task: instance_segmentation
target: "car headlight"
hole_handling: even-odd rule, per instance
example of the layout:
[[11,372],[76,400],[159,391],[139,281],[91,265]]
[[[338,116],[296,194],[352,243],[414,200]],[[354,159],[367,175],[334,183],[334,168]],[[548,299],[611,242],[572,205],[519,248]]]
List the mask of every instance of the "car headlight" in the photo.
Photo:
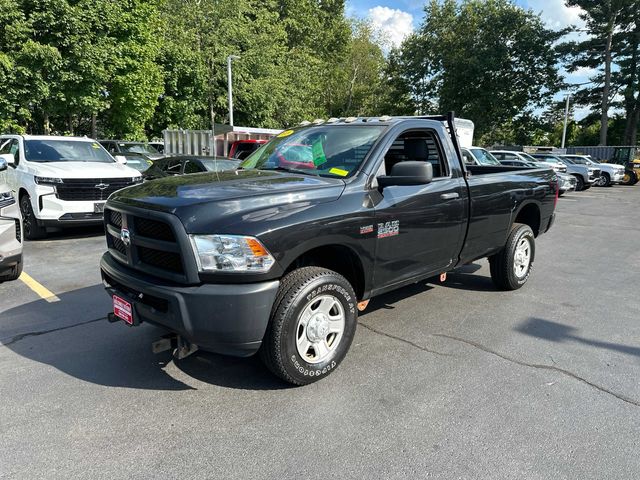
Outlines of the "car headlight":
[[254,237],[230,235],[189,235],[195,253],[199,272],[267,272],[276,261],[261,242]]
[[49,185],[62,184],[63,182],[64,181],[60,178],[50,177],[41,177],[36,176],[34,179],[35,183],[41,185]]

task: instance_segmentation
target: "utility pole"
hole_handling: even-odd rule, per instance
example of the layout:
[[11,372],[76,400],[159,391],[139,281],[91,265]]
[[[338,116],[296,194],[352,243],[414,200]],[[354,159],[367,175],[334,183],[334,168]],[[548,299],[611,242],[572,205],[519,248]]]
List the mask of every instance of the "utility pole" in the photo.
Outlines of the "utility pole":
[[227,66],[228,88],[228,93],[229,115],[229,125],[232,126],[234,125],[233,114],[233,101],[232,78],[232,61],[240,58],[239,56],[233,55],[229,55],[227,58]]
[[563,130],[561,148],[563,149],[565,148],[565,144],[567,127],[568,119],[569,108],[569,104],[571,93],[567,94],[565,109],[564,123]]

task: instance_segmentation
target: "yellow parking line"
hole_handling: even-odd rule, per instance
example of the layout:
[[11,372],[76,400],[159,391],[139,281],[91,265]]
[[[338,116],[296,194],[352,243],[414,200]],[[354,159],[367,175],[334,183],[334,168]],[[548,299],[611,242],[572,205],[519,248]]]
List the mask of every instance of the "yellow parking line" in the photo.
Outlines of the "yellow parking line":
[[53,293],[30,276],[26,272],[22,272],[19,278],[22,282],[26,285],[43,299],[50,303],[61,301],[58,297]]

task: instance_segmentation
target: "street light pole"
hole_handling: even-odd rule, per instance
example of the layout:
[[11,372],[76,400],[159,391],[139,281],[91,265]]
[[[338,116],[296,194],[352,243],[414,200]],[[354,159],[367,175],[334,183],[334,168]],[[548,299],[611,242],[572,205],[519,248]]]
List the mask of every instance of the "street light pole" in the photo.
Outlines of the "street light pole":
[[233,114],[233,100],[232,79],[232,67],[231,65],[233,60],[239,59],[241,57],[234,55],[229,55],[227,58],[227,66],[228,88],[229,122],[230,127],[234,125]]
[[569,104],[571,93],[567,94],[565,109],[565,112],[563,130],[561,148],[563,149],[565,148],[565,144],[567,127],[568,119],[569,108]]

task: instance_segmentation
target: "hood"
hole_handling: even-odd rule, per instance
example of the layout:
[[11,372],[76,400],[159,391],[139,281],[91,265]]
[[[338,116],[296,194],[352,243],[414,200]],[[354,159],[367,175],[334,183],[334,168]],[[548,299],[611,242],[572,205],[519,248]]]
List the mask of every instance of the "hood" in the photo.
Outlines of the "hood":
[[29,168],[30,172],[37,176],[47,177],[80,179],[87,178],[100,178],[104,179],[109,178],[139,177],[140,173],[135,169],[119,163],[85,162],[43,162],[39,163],[30,163]]
[[259,170],[241,170],[239,171],[213,172],[170,177],[154,180],[116,192],[111,196],[109,200],[135,206],[174,213],[180,217],[188,232],[206,231],[201,226],[214,222],[220,226],[231,223],[281,214],[283,209],[289,211],[335,200],[340,197],[345,187],[344,180],[316,176]]

